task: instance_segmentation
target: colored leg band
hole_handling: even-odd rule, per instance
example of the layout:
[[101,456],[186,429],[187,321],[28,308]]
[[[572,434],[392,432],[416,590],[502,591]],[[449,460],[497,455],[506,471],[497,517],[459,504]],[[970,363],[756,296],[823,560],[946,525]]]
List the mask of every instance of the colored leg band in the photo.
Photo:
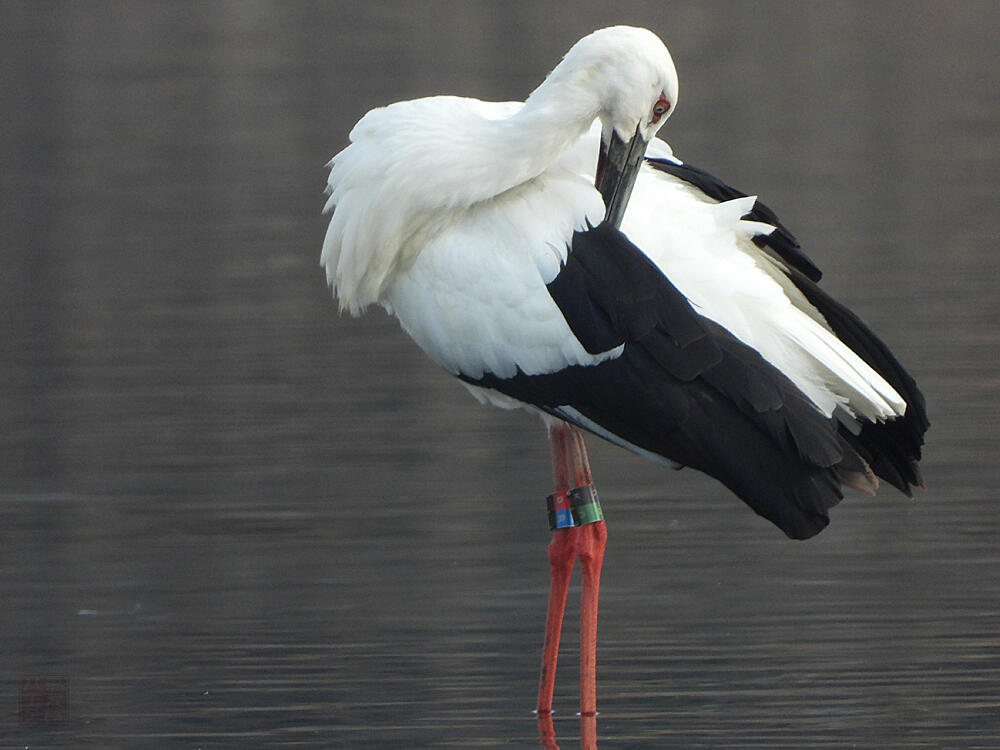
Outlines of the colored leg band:
[[604,519],[603,514],[594,485],[589,484],[585,486],[572,489],[567,492],[557,492],[547,497],[549,525],[551,530],[585,525]]

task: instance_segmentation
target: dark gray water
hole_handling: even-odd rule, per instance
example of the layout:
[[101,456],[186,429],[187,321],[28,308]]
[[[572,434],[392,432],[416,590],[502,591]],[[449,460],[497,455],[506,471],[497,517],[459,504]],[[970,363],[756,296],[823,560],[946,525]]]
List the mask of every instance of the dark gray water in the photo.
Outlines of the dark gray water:
[[[880,331],[926,390],[932,423],[924,466],[930,489],[911,502],[888,489],[875,499],[852,496],[836,509],[832,527],[810,543],[790,543],[713,482],[691,472],[669,473],[592,441],[593,464],[609,521],[599,655],[600,748],[1000,748],[1000,525],[997,503],[1000,163],[1000,4],[966,2],[577,3],[573,10],[533,3],[4,3],[0,7],[2,198],[0,369],[0,728],[4,747],[240,748],[537,747],[533,705],[547,582],[543,499],[550,485],[546,440],[535,419],[480,408],[378,312],[359,320],[338,317],[318,268],[324,164],[364,110],[387,101],[445,92],[499,99],[523,98],[578,36],[623,20],[652,27],[670,44],[681,78],[680,107],[664,132],[680,155],[766,198],[827,273],[826,285]],[[563,749],[577,746],[575,612],[571,610],[556,697],[556,729]],[[48,715],[32,714],[19,699],[53,700]]]

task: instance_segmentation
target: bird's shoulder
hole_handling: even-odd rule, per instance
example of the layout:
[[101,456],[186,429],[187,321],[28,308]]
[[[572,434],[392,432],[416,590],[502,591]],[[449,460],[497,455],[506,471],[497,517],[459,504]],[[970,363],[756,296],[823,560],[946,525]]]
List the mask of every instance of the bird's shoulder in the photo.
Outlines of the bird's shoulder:
[[489,130],[488,120],[503,118],[516,105],[494,104],[453,96],[439,96],[398,102],[369,111],[350,132],[350,143],[330,160],[325,211],[333,214],[324,242],[321,261],[343,307],[357,313],[380,298],[396,270],[406,266],[440,230],[452,224],[456,214],[478,201],[499,191],[489,182],[489,153],[478,136]]

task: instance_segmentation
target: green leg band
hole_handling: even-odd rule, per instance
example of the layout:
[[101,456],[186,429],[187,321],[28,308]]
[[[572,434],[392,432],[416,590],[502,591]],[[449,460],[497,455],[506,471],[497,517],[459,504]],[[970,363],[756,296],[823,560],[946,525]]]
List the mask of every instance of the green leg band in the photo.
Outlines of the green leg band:
[[576,526],[580,526],[596,522],[605,519],[593,483],[582,487],[575,488],[568,493],[572,515]]

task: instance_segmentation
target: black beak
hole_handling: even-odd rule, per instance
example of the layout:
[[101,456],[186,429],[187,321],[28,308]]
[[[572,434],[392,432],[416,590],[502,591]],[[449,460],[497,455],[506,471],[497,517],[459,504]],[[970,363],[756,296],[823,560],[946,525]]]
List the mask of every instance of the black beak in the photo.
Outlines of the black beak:
[[606,208],[605,221],[616,228],[620,227],[648,142],[641,136],[637,125],[636,132],[627,144],[613,129],[608,138],[603,132],[597,167],[595,185],[603,197]]

